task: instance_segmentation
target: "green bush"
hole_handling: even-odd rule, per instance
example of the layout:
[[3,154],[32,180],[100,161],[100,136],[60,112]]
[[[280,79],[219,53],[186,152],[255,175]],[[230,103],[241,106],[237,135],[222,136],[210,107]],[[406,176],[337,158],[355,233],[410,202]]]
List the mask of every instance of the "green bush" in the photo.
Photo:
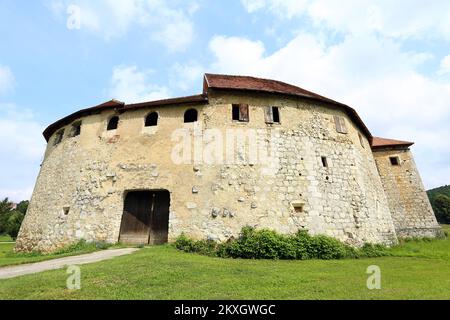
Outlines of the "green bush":
[[336,239],[323,235],[311,236],[305,231],[300,231],[293,235],[282,235],[274,231],[265,229],[259,230],[249,227],[244,227],[237,239],[232,238],[225,242],[219,244],[210,240],[206,240],[194,241],[183,234],[175,241],[175,247],[180,250],[187,252],[197,253],[210,256],[216,256],[224,258],[265,259],[290,259],[288,260],[324,259],[328,260],[335,259],[373,257],[388,255],[388,249],[381,245],[376,245],[366,244],[362,248],[357,249],[343,243]]
[[104,242],[88,242],[84,239],[60,249],[53,253],[54,254],[56,255],[72,253],[77,252],[88,252],[98,250],[105,250],[112,246],[111,244]]
[[265,229],[257,231],[249,227],[244,227],[239,238],[233,241],[230,241],[224,244],[220,251],[221,256],[226,257],[252,259],[296,259],[296,251],[293,241],[286,236],[280,235],[274,231]]
[[214,256],[216,255],[217,247],[217,243],[211,240],[203,240],[195,241],[185,236],[185,234],[181,234],[176,240],[175,244],[176,248],[183,251],[197,253],[205,255]]

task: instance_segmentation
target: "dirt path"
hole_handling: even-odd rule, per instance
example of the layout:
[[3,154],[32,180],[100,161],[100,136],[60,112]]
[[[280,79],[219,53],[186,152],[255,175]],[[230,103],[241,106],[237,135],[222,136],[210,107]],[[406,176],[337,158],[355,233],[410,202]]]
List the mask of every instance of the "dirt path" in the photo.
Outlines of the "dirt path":
[[97,262],[132,253],[140,249],[132,248],[125,248],[123,249],[115,249],[100,251],[88,254],[54,259],[35,263],[4,267],[0,268],[0,279],[7,279],[29,274],[37,273],[49,270],[53,270],[63,268],[70,265],[80,265]]

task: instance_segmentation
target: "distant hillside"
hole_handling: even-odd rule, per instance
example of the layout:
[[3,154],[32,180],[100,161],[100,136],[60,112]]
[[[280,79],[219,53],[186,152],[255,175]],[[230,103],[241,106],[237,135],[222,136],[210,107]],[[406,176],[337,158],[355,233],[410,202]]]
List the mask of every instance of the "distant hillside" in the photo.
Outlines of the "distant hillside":
[[428,196],[431,202],[433,202],[436,197],[440,194],[446,195],[446,196],[450,197],[450,185],[445,185],[447,186],[444,186],[433,189],[427,191]]
[[[427,192],[429,198],[438,222],[450,224],[450,185],[446,185],[438,188],[432,189]],[[445,197],[438,197],[442,195]]]

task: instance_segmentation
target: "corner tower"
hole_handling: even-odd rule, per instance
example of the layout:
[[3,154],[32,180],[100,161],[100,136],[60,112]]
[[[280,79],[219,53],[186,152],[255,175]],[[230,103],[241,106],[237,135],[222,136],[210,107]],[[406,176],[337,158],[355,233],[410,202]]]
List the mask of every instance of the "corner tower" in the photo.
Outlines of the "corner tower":
[[441,230],[437,222],[432,208],[426,193],[412,154],[409,148],[414,144],[410,142],[374,137],[372,145],[373,153],[382,182],[391,212],[397,235],[400,237],[434,237],[440,234]]

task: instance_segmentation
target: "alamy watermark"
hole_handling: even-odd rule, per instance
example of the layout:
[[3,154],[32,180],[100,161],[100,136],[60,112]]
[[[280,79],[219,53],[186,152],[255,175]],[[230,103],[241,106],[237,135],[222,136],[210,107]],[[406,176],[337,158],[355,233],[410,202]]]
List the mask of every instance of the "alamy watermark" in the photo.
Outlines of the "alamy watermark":
[[372,265],[367,267],[366,273],[370,275],[367,279],[366,284],[366,285],[369,290],[380,290],[381,288],[381,270],[379,266],[376,265]]
[[67,268],[66,273],[67,274],[69,275],[66,281],[66,285],[67,289],[72,290],[80,290],[81,288],[81,271],[80,267],[75,265],[72,265]]
[[275,129],[268,131],[264,129],[226,129],[224,130],[213,128],[203,130],[201,125],[199,124],[191,128],[183,128],[174,130],[171,136],[171,140],[175,143],[172,149],[171,158],[174,164],[178,165],[187,164],[222,165],[258,165],[261,169],[261,174],[266,175],[275,175],[278,171],[280,167],[280,160],[278,148],[280,133],[280,129]]

